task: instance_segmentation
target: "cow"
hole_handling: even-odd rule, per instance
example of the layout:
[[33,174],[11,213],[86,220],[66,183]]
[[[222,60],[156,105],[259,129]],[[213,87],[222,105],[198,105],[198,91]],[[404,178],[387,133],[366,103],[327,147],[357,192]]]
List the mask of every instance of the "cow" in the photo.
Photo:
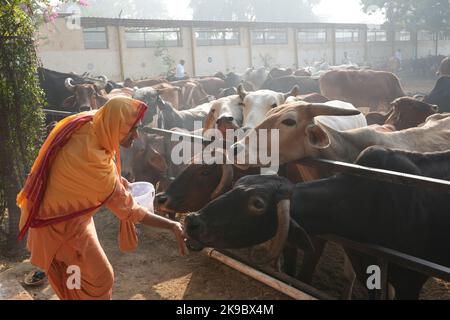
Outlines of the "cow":
[[233,95],[227,97],[221,98],[217,100],[210,102],[211,106],[203,128],[203,132],[208,138],[212,129],[216,129],[220,131],[221,135],[226,138],[226,130],[233,130],[237,129],[241,127],[243,122],[243,112],[242,103],[239,95]]
[[445,57],[447,58],[443,59],[436,74],[438,77],[443,76],[450,76],[450,57]]
[[[450,149],[450,114],[436,114],[429,117],[423,126],[389,133],[378,130],[373,126],[366,127],[362,126],[356,129],[339,129],[347,131],[337,131],[323,121],[315,118],[323,115],[348,116],[358,114],[357,110],[329,106],[332,102],[324,104],[311,104],[299,102],[271,110],[264,121],[248,134],[258,134],[258,130],[271,129],[279,129],[279,159],[281,164],[309,157],[323,158],[340,161],[353,162],[362,150],[369,146],[378,145],[410,151],[425,152],[441,151]],[[255,152],[254,148],[249,147],[249,140],[248,136],[234,144],[230,153],[237,154],[244,151],[245,159],[249,159],[249,152]],[[268,137],[267,142],[268,151],[272,142]],[[338,117],[332,117],[336,121],[346,118]]]
[[276,68],[272,68],[269,73],[267,78],[270,79],[277,79],[282,77],[291,75],[293,74],[293,70],[290,68],[284,69],[286,68],[282,68],[274,67]]
[[162,83],[157,84],[150,87],[154,89],[155,89],[164,101],[169,102],[176,110],[181,109],[180,100],[180,94],[182,91],[182,89],[169,83],[162,82]]
[[221,90],[228,87],[225,80],[219,78],[213,77],[207,77],[205,78],[195,80],[201,85],[201,86],[207,94],[211,96],[218,97],[219,94]]
[[141,88],[154,86],[163,83],[168,83],[168,81],[162,78],[155,78],[140,80],[133,81],[132,79],[128,78],[126,78],[123,84],[124,88],[125,87],[135,88],[133,87]]
[[68,91],[74,94],[64,100],[63,105],[64,109],[73,112],[79,112],[93,110],[98,109],[105,104],[108,100],[107,94],[103,90],[107,82],[103,82],[102,84],[82,84],[74,85],[72,77],[65,80],[65,87]]
[[267,70],[263,67],[261,67],[255,70],[252,66],[252,68],[247,69],[243,76],[242,75],[242,80],[246,81],[251,83],[256,90],[263,89],[261,86],[263,85],[267,78],[268,74]]
[[214,102],[208,102],[191,109],[178,111],[168,102],[166,102],[158,95],[156,99],[156,106],[160,112],[158,115],[158,128],[168,129],[177,128],[184,129],[190,131],[196,130],[195,123],[200,122],[204,128],[208,120],[207,119],[210,115],[210,111]]
[[242,102],[243,112],[243,128],[254,128],[258,123],[264,119],[268,111],[283,104],[288,97],[299,95],[299,89],[297,85],[293,87],[290,92],[284,93],[277,92],[269,90],[260,90],[252,92],[247,92],[241,84],[238,88],[238,94]]
[[292,76],[286,76],[276,79],[268,79],[262,84],[261,89],[272,90],[278,92],[286,92],[290,90],[295,86],[299,86],[301,93],[302,94],[317,93],[321,93],[318,79],[311,77],[300,77],[290,75]]
[[310,94],[302,95],[292,96],[286,99],[286,104],[294,103],[300,101],[302,101],[312,103],[324,103],[330,101],[329,99],[317,93],[312,93]]
[[366,115],[368,125],[378,124],[379,125],[385,125],[383,124],[392,125],[397,130],[403,130],[418,126],[423,123],[430,116],[438,112],[438,106],[429,104],[409,97],[403,97],[395,100],[391,103],[392,109],[387,113],[372,112]]
[[72,84],[74,85],[86,83],[86,80],[82,77],[84,76],[71,73],[64,73],[51,70],[40,67],[38,70],[38,75],[40,86],[43,90],[49,107],[57,110],[61,110],[64,100],[72,95],[72,92],[67,90],[65,83],[67,78],[72,78]]
[[180,80],[171,82],[172,85],[181,89],[179,93],[180,97],[179,98],[180,107],[178,108],[179,110],[188,109],[195,107],[206,102],[210,101],[212,97],[205,91],[200,83],[196,80]]
[[389,72],[366,70],[357,71],[349,70],[333,70],[324,74],[319,81],[321,94],[332,100],[339,100],[348,102],[359,108],[369,108],[375,112],[379,107],[388,109],[391,102],[397,98],[405,96],[405,94],[398,78],[393,74]]
[[437,82],[432,90],[428,95],[424,97],[423,101],[430,104],[437,105],[439,108],[440,112],[450,112],[450,76],[441,76],[437,81]]
[[219,99],[225,97],[231,96],[232,95],[236,95],[238,94],[237,89],[236,87],[229,87],[231,88],[226,88],[221,90],[216,98]]
[[311,72],[305,68],[301,68],[297,70],[292,74],[295,76],[304,76],[308,77],[312,76]]
[[[450,236],[448,232],[450,225],[450,217],[447,213],[450,205],[450,198],[448,194],[420,188],[370,180],[360,177],[341,174],[329,178],[309,183],[293,185],[285,179],[277,176],[250,176],[240,179],[235,185],[233,189],[210,203],[198,212],[188,215],[185,220],[185,228],[188,239],[187,243],[189,248],[196,251],[206,246],[222,249],[232,249],[249,247],[269,241],[271,244],[263,262],[278,258],[285,243],[309,252],[315,250],[310,237],[316,235],[333,234],[353,240],[383,246],[446,266],[450,268]],[[450,151],[425,154],[393,150],[380,147],[369,147],[357,158],[356,164],[371,167],[450,180]],[[396,299],[417,299],[421,289],[428,277],[426,275],[394,265],[390,265],[389,282],[395,287]],[[366,267],[377,263],[376,258],[366,256],[353,262],[361,281],[365,283],[367,279]]]

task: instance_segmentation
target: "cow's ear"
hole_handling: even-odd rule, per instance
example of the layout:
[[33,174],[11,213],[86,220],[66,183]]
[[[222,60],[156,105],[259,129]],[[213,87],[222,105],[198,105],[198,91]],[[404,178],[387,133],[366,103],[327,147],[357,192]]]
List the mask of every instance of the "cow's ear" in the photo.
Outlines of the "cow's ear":
[[295,97],[299,95],[300,95],[300,87],[297,85],[295,85],[291,90],[290,92],[284,94],[285,100],[289,97],[291,96]]
[[167,162],[161,154],[152,148],[151,156],[147,159],[149,165],[155,168],[159,171],[162,172],[166,172],[168,168]]
[[244,101],[244,100],[248,93],[244,88],[243,84],[242,83],[240,84],[239,85],[237,89],[238,94],[242,101]]
[[330,146],[330,141],[328,136],[326,132],[319,126],[315,124],[311,124],[306,127],[305,131],[307,138],[308,141],[310,145],[318,149],[324,149]]
[[68,109],[72,108],[74,105],[76,101],[75,98],[75,96],[71,96],[67,98],[63,101],[63,108]]
[[203,132],[205,132],[210,129],[212,129],[214,128],[215,118],[214,116],[215,110],[212,108],[209,112],[205,121],[205,123],[204,127]]
[[304,229],[294,220],[291,217],[290,221],[288,237],[288,242],[294,246],[305,251],[305,252],[312,253],[316,250],[315,249],[311,240],[311,239]]

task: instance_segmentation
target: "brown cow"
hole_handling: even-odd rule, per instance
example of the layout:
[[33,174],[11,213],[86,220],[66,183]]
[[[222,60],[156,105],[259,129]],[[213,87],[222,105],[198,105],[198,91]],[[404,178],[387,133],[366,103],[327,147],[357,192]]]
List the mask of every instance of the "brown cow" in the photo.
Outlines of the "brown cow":
[[179,102],[180,106],[179,106],[178,110],[190,109],[207,102],[210,101],[211,97],[205,91],[199,82],[191,80],[182,80],[178,81],[171,82],[171,84],[181,89],[179,92]]
[[65,99],[63,103],[63,107],[67,110],[73,112],[80,112],[98,109],[106,103],[108,99],[106,93],[103,89],[106,83],[94,84],[82,84],[74,85],[72,78],[67,78],[65,81],[65,87],[74,95]]
[[286,104],[295,102],[300,101],[302,101],[312,103],[324,103],[330,101],[329,99],[317,93],[312,93],[310,94],[293,96],[286,99]]
[[443,59],[436,74],[438,76],[450,76],[450,57],[445,57],[447,58]]
[[141,80],[137,80],[135,81],[129,78],[128,78],[123,82],[124,87],[128,87],[132,88],[136,87],[140,88],[153,86],[162,83],[168,83],[168,81],[162,78],[152,78]]
[[213,77],[208,77],[204,78],[198,79],[195,81],[198,82],[202,87],[207,94],[212,96],[217,97],[222,89],[227,88],[227,86],[225,80],[219,78]]
[[164,101],[169,102],[170,102],[172,106],[176,109],[179,109],[180,105],[180,96],[181,88],[173,85],[169,83],[158,83],[160,84],[153,85],[152,88],[156,90]]
[[392,103],[392,109],[387,113],[372,112],[366,115],[368,125],[378,124],[381,125],[392,125],[397,130],[402,130],[416,127],[425,122],[428,117],[438,112],[438,107],[409,97],[404,97],[396,99]]
[[331,100],[339,100],[351,103],[358,108],[369,108],[377,110],[380,106],[388,109],[391,102],[397,98],[405,96],[405,94],[398,78],[393,73],[381,71],[363,70],[358,71],[350,70],[333,70],[324,74],[319,80],[321,93]]

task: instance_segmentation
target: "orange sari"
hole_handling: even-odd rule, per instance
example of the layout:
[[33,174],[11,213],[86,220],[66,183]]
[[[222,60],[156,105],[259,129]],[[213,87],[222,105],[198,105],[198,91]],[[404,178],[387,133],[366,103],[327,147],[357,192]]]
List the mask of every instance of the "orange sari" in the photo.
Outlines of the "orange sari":
[[[22,190],[17,197],[17,204],[21,208],[20,231],[21,240],[29,230],[28,247],[31,252],[31,262],[39,266],[47,272],[50,282],[60,298],[66,299],[77,298],[110,298],[112,285],[112,269],[98,241],[92,216],[104,203],[120,217],[119,247],[123,251],[133,251],[138,244],[134,226],[145,215],[145,210],[137,205],[121,183],[119,143],[143,117],[147,106],[139,101],[122,97],[115,97],[99,110],[78,114],[67,118],[58,123],[43,145]],[[68,290],[63,279],[67,278],[67,267],[74,264],[80,265],[82,276],[82,290]]]

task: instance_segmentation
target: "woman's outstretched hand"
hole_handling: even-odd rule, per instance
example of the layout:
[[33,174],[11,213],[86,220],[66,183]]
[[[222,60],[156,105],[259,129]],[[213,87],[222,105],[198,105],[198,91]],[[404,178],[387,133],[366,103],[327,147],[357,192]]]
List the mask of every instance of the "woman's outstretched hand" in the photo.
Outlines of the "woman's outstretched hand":
[[186,239],[186,237],[181,223],[177,222],[174,222],[174,226],[173,226],[172,230],[177,240],[179,246],[180,252],[181,255],[184,256],[187,254],[187,248],[185,243]]

